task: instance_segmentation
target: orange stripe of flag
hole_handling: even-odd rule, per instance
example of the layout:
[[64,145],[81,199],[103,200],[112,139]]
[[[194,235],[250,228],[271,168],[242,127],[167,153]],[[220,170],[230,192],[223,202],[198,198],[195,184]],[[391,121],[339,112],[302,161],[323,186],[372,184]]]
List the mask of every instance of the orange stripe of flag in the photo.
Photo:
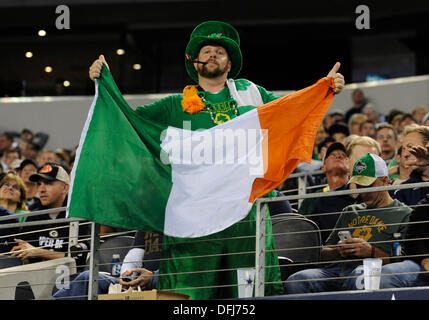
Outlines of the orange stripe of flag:
[[315,138],[318,130],[326,113],[334,99],[334,94],[332,89],[334,85],[333,79],[325,77],[321,79],[311,86],[295,92],[261,106],[257,109],[261,129],[266,129],[267,136],[264,135],[263,143],[268,143],[268,148],[262,148],[266,151],[263,156],[264,166],[264,177],[255,179],[253,184],[249,202],[253,202],[257,198],[266,194],[282,184],[293,171],[301,161],[310,161],[312,156]]

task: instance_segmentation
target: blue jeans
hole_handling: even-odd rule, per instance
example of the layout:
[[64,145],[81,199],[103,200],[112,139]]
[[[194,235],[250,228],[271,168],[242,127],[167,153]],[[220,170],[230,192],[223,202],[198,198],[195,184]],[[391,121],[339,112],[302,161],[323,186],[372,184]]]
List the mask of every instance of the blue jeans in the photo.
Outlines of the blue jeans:
[[[290,294],[311,293],[332,291],[355,290],[360,290],[364,289],[363,274],[363,266],[358,263],[338,263],[324,268],[308,269],[297,272],[290,276],[285,283],[285,288],[286,294]],[[341,280],[336,278],[341,277]]]
[[[427,273],[418,273],[427,271],[418,264],[413,261],[409,260],[403,260],[405,261],[394,263],[388,264],[382,267],[382,275],[380,281],[380,288],[412,287],[423,286],[429,286],[429,277]],[[399,274],[401,273],[408,273],[406,274]]]
[[[77,276],[74,280],[69,283],[69,288],[63,288],[59,290],[53,295],[52,299],[82,300],[88,300],[89,275],[89,271],[84,271]],[[102,273],[98,273],[98,294],[108,294],[108,289],[111,283],[114,284],[118,283],[118,279],[111,276],[106,275]]]

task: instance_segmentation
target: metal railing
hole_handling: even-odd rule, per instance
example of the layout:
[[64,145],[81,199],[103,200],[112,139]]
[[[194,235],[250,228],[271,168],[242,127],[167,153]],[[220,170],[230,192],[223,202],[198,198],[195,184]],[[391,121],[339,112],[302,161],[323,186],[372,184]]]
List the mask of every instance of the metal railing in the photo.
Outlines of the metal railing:
[[[255,236],[247,236],[244,238],[255,238],[255,251],[249,252],[241,252],[240,254],[255,254],[255,297],[265,297],[265,291],[264,289],[267,282],[265,278],[265,269],[279,267],[282,265],[265,266],[265,255],[268,251],[265,247],[265,238],[268,236],[276,236],[279,234],[266,234],[266,220],[265,215],[267,210],[265,204],[272,202],[300,200],[311,198],[317,198],[373,192],[386,191],[415,188],[429,187],[429,182],[409,184],[391,186],[326,192],[322,193],[306,193],[306,188],[299,188],[298,194],[285,196],[274,198],[260,198],[255,201],[256,209],[256,221],[247,221],[244,223],[255,223],[256,228],[256,232]],[[89,257],[87,265],[75,266],[80,268],[85,266],[89,271],[88,294],[88,300],[97,299],[100,261],[100,244],[103,239],[137,231],[117,232],[106,235],[100,234],[100,225],[96,223],[86,221],[82,219],[70,218],[65,218],[46,221],[40,221],[17,223],[0,224],[0,229],[28,226],[45,225],[47,230],[52,223],[52,225],[66,222],[70,223],[68,242],[69,248],[66,257],[71,259],[70,247],[81,241],[90,241],[90,249],[85,252]],[[7,217],[0,217],[0,222],[21,217],[39,215],[67,209],[65,208],[57,208],[53,209],[19,214]],[[79,237],[79,224],[91,223],[91,234],[86,238]],[[309,263],[303,262],[293,264],[303,267],[313,265],[324,265],[330,261],[319,261]],[[20,266],[11,268],[10,272],[15,275],[21,272],[29,272],[26,268],[22,267],[20,272]],[[312,216],[334,214],[340,214],[340,212],[331,212],[327,213],[314,213]],[[229,271],[233,269],[224,269],[220,270],[204,270],[203,273],[225,271]],[[295,174],[295,178],[303,178],[310,173]],[[304,250],[312,248],[300,247],[298,248],[290,248],[285,250]],[[49,266],[53,274],[57,270],[58,265]],[[2,273],[9,272],[7,268],[0,271],[0,278]],[[191,257],[181,257],[192,259],[201,257],[199,256],[193,256]],[[169,258],[165,258],[157,259],[157,261],[164,261]],[[172,275],[170,274],[160,274],[159,277]],[[182,289],[184,288],[171,288],[173,291]],[[194,239],[195,243],[196,242],[205,240]],[[206,288],[210,286],[202,286],[198,288]],[[228,241],[228,238],[218,240]],[[284,285],[285,279],[280,282]],[[236,283],[229,286],[238,286]],[[332,231],[332,229],[319,231]],[[409,241],[406,238],[401,241]],[[386,242],[390,242],[394,240],[386,240]],[[5,253],[0,256],[4,256],[9,253]],[[0,280],[0,288],[2,288],[2,284]],[[42,285],[47,283],[39,283],[38,285]],[[56,284],[52,282],[52,287]],[[406,255],[404,258],[411,257]],[[271,220],[275,219],[274,215]],[[19,236],[19,233],[14,236]]]

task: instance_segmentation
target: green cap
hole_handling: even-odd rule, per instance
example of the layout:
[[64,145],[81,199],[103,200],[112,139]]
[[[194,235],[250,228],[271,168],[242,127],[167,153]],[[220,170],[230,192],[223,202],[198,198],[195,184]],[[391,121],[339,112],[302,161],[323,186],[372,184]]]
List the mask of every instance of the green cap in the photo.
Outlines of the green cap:
[[[209,21],[202,23],[195,28],[191,34],[189,42],[185,50],[185,55],[189,55],[192,60],[197,59],[200,50],[203,46],[211,44],[221,46],[225,48],[231,60],[232,65],[229,74],[229,78],[235,78],[239,73],[242,67],[242,56],[240,48],[240,39],[237,30],[228,23],[217,21]],[[185,57],[185,66],[188,74],[194,81],[198,83],[198,74],[194,67],[193,62],[189,61]]]
[[354,183],[358,185],[367,186],[371,185],[377,178],[381,177],[388,176],[388,170],[385,161],[377,155],[369,153],[364,156],[358,159],[355,163],[353,167],[352,176],[348,183]]

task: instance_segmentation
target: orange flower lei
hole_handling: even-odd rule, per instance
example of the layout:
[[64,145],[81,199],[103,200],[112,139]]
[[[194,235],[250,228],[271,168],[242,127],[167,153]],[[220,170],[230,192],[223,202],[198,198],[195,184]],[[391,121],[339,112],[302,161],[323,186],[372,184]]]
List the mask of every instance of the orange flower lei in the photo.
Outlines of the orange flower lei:
[[203,110],[205,106],[205,104],[202,100],[198,95],[197,90],[197,85],[189,85],[184,88],[183,93],[182,105],[183,111],[192,114],[197,113]]

